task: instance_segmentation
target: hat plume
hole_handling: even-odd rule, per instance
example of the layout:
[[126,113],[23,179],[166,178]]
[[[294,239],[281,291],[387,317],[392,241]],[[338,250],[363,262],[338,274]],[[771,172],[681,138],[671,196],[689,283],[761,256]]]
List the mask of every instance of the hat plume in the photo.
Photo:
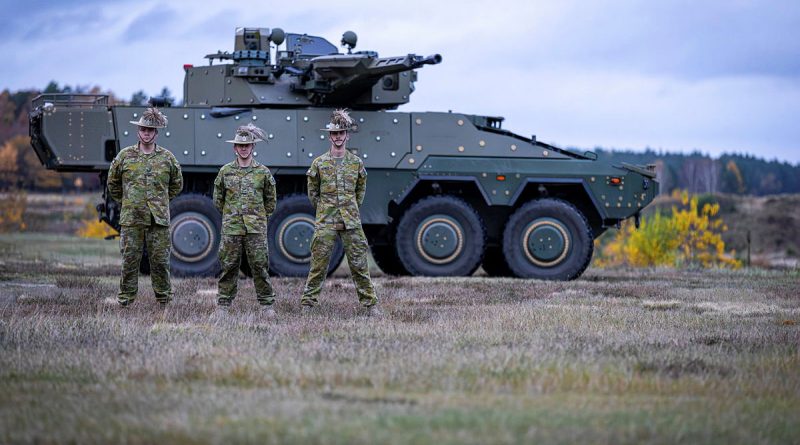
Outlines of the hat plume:
[[355,129],[354,120],[349,114],[349,111],[346,109],[337,109],[333,111],[331,119],[331,123],[338,126],[338,128],[345,130],[350,129]]
[[250,135],[255,139],[266,140],[266,135],[264,131],[260,128],[256,126],[251,123],[246,124],[248,125],[239,126],[237,130],[237,134]]
[[150,122],[158,126],[165,127],[168,121],[166,116],[162,113],[155,107],[151,107],[146,109],[143,113],[143,122]]

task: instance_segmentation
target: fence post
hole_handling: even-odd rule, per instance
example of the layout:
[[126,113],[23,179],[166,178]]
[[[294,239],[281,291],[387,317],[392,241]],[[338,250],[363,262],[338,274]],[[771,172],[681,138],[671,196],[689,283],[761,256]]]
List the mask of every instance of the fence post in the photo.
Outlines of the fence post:
[[749,228],[746,233],[747,251],[747,268],[750,268],[751,264],[751,231]]

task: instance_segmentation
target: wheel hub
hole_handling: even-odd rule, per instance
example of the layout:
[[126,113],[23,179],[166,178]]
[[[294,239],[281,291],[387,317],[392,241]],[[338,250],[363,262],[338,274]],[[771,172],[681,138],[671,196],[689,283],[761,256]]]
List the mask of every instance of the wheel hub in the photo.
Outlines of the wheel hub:
[[549,218],[542,218],[534,221],[529,224],[526,229],[522,240],[524,251],[529,261],[539,266],[547,267],[556,265],[566,258],[570,244],[570,239],[566,228],[560,221]]
[[172,224],[171,238],[174,255],[181,260],[187,262],[197,262],[202,260],[210,254],[213,247],[213,227],[211,222],[208,218],[201,214],[193,212],[190,212],[179,215]]
[[454,260],[462,251],[464,238],[462,229],[459,223],[450,217],[443,215],[435,215],[428,218],[421,223],[417,229],[416,246],[422,257],[428,261],[435,264],[445,264]]
[[300,263],[309,263],[311,254],[310,247],[314,232],[314,221],[309,215],[295,215],[287,218],[280,228],[278,235],[278,244],[282,254],[291,260]]

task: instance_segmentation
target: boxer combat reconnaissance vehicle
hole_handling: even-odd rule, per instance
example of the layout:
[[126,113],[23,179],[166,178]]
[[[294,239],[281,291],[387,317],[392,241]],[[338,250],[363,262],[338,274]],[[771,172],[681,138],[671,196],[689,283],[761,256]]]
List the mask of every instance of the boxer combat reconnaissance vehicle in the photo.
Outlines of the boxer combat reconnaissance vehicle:
[[[208,54],[206,66],[184,65],[183,103],[178,107],[152,99],[168,117],[170,126],[160,131],[158,143],[172,151],[183,167],[185,190],[171,203],[172,271],[182,276],[217,274],[221,218],[210,197],[217,170],[234,157],[227,142],[238,126],[251,122],[265,130],[269,137],[255,148],[256,159],[270,168],[277,181],[278,205],[269,222],[270,272],[282,276],[304,276],[308,271],[315,212],[306,196],[306,171],[312,160],[330,147],[323,128],[334,108],[350,107],[359,129],[352,133],[349,148],[362,159],[368,171],[368,190],[360,213],[375,261],[384,272],[395,275],[468,276],[481,266],[489,275],[562,280],[578,278],[592,259],[594,238],[627,218],[637,218],[659,192],[653,167],[602,162],[592,152],[578,153],[504,130],[502,117],[445,112],[392,112],[410,100],[419,69],[442,62],[441,55],[381,57],[375,51],[353,51],[358,37],[348,30],[342,37],[343,52],[324,38],[265,28],[237,28],[233,51]],[[46,94],[37,97],[29,119],[32,145],[44,166],[59,171],[97,171],[105,185],[108,166],[120,149],[137,142],[136,127],[128,123],[139,118],[145,107],[110,104],[106,95]],[[105,193],[98,209],[100,219],[119,229],[119,205]],[[338,244],[329,269],[336,269],[344,254]]]

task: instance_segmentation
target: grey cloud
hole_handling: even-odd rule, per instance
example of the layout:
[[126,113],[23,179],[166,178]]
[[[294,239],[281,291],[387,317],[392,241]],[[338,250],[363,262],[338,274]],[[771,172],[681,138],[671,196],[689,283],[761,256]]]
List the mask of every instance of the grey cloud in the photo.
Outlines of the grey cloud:
[[164,35],[163,29],[168,28],[177,16],[176,12],[172,9],[165,6],[159,5],[144,13],[135,18],[128,27],[122,34],[122,39],[129,42],[133,41],[153,39],[157,39],[159,35]]
[[[241,23],[241,11],[231,10],[224,10],[197,23],[191,25],[179,36],[182,38],[188,38],[200,36],[204,38],[218,40],[222,42],[225,37],[229,36],[232,43],[234,29],[238,26],[243,26]],[[254,25],[245,25],[249,27]]]
[[630,71],[696,80],[735,76],[755,76],[800,77],[800,3],[789,0],[762,3],[723,1],[699,2],[678,1],[660,2],[602,2],[569,4],[553,31],[539,36],[537,41],[526,41],[501,50],[510,57],[523,55],[527,60],[526,65],[533,67],[548,64],[573,65],[581,69],[594,68]]
[[105,20],[97,5],[105,3],[100,0],[66,0],[62,1],[39,1],[3,2],[2,13],[4,24],[0,28],[0,38],[9,41],[20,41],[31,42],[56,38],[78,32],[83,33],[103,25]]

